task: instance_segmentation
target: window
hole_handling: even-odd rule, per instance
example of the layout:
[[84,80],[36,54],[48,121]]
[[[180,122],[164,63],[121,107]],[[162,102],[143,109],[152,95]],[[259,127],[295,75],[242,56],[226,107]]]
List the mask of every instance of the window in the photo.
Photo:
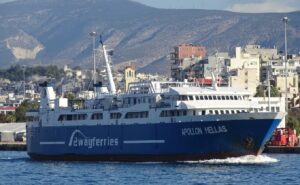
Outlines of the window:
[[65,115],[60,115],[58,119],[58,121],[68,121],[81,120],[85,120],[87,118],[87,114],[67,114]]
[[187,101],[188,99],[189,98],[185,95],[181,95],[179,98],[179,100],[183,101]]
[[96,120],[103,119],[103,113],[93,113],[91,117],[92,120]]
[[213,99],[213,100],[217,100],[217,98],[214,94]]
[[193,96],[189,96],[189,100],[193,100]]
[[144,111],[140,112],[130,112],[126,113],[125,118],[126,119],[134,119],[143,118],[147,118],[148,116],[148,111]]
[[217,96],[217,99],[220,100],[221,100],[221,96]]
[[37,122],[38,121],[38,117],[31,116],[27,116],[26,119],[27,122]]
[[200,100],[204,100],[204,97],[202,96],[200,96]]
[[212,100],[212,96],[208,96],[209,100]]
[[196,100],[199,100],[199,96],[195,96]]
[[185,110],[164,110],[160,113],[160,117],[172,117],[185,116],[187,115],[187,111]]
[[121,113],[110,113],[110,119],[120,119],[121,117]]
[[225,96],[222,96],[222,100],[225,100]]

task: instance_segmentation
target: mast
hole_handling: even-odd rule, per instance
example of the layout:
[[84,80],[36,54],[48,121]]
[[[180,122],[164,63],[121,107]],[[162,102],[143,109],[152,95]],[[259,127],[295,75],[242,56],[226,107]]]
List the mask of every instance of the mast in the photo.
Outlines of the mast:
[[110,64],[109,66],[109,61],[106,49],[106,46],[103,44],[101,34],[100,37],[100,42],[102,46],[103,51],[105,60],[106,68],[108,76],[109,84],[110,88],[110,92],[113,94],[117,94],[116,93],[115,83],[114,83],[112,74]]
[[271,65],[270,67],[270,61],[268,61],[268,67],[267,74],[268,88],[268,111],[271,112],[270,99],[270,95],[271,97],[270,93],[271,94],[270,90],[271,92],[270,83],[270,69]]
[[[94,31],[90,33],[90,35],[93,39],[93,83],[94,83],[93,85],[97,84],[96,83],[96,60],[95,45],[95,39],[97,34],[98,33]],[[94,86],[94,93],[96,93],[96,89]]]

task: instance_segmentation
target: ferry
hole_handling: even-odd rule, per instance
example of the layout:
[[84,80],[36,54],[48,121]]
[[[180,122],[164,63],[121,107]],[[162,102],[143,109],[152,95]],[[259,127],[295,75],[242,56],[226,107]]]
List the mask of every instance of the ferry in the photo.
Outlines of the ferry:
[[199,84],[191,82],[161,82],[155,81],[131,83],[127,92],[117,94],[110,67],[106,46],[102,46],[108,74],[109,86],[105,87],[101,83],[97,84],[94,98],[83,101],[78,106],[70,105],[69,99],[57,97],[53,88],[46,83],[41,85],[41,97],[39,109],[34,111],[27,112],[27,153],[34,160],[88,160],[111,161],[192,161],[208,159],[217,159],[247,155],[258,155],[262,153],[266,142],[270,139],[271,135],[286,114],[282,112],[259,112],[260,107],[249,92],[245,90],[239,90],[228,87],[218,87],[215,81],[211,87],[203,87]]

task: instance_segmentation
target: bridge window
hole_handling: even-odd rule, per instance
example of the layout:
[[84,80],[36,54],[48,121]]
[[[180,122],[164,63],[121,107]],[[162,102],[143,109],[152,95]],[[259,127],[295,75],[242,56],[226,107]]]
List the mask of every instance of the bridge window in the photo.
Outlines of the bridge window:
[[103,113],[93,113],[91,117],[92,120],[96,120],[103,119]]
[[26,119],[27,122],[37,122],[39,119],[39,117],[31,116],[27,116]]
[[187,115],[187,111],[185,110],[164,110],[160,113],[160,117],[172,117],[185,116]]
[[58,119],[58,121],[68,121],[81,120],[85,120],[87,118],[87,114],[66,114],[64,115],[60,115]]
[[148,111],[143,111],[141,112],[130,112],[126,113],[125,118],[126,119],[133,119],[144,118],[148,118]]
[[110,119],[120,119],[122,115],[123,114],[117,112],[115,113],[110,113]]

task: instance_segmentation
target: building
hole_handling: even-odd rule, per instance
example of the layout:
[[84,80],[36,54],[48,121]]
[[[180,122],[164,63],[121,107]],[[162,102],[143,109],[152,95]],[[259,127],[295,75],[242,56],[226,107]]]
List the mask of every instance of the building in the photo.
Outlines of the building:
[[10,106],[1,106],[0,109],[0,114],[4,114],[5,115],[10,113],[14,113],[16,109],[16,107]]
[[259,45],[246,45],[246,47],[244,49],[245,52],[251,55],[259,55],[260,59],[262,64],[266,64],[271,60],[275,60],[280,58],[280,54],[279,56],[277,48],[263,48]]
[[258,79],[254,77],[257,75],[257,70],[254,68],[243,68],[241,69],[236,69],[231,71],[231,76],[228,77],[228,80],[229,86],[236,88],[245,89],[249,91],[254,95],[256,93],[256,89],[259,83]]
[[[292,98],[297,96],[299,92],[298,81],[298,75],[296,74],[291,75],[287,76],[287,82],[288,86],[287,87],[287,91],[288,101],[292,100]],[[282,97],[285,97],[285,76],[279,75],[280,76],[276,76],[275,79],[276,86],[279,91],[280,92]]]
[[236,47],[236,54],[235,58],[231,58],[230,63],[230,64],[228,67],[228,71],[239,69],[255,69],[256,73],[252,78],[256,78],[256,79],[259,83],[260,79],[260,56],[257,54],[253,54],[247,53],[245,49],[243,49],[240,47]]
[[219,53],[219,52],[214,55],[210,56],[208,56],[207,61],[208,62],[203,62],[203,68],[202,66],[203,72],[203,76],[201,77],[208,79],[206,78],[211,78],[212,74],[211,75],[212,71],[217,79],[226,77],[226,67],[230,61],[230,58],[228,53],[222,52]]
[[133,66],[127,66],[126,68],[125,66],[124,75],[125,87],[125,91],[129,90],[128,89],[128,87],[129,83],[136,82],[136,74],[135,67]]
[[191,68],[195,65],[206,56],[206,51],[205,47],[197,45],[187,44],[183,44],[175,47],[174,46],[174,51],[171,55],[171,60],[173,60],[172,64],[171,65],[171,76],[173,80],[178,81],[182,81],[185,79],[191,78],[190,74],[191,70]]
[[230,63],[227,68],[227,72],[230,74],[229,85],[230,83],[233,87],[237,86],[241,86],[240,87],[248,90],[255,94],[256,90],[256,88],[260,83],[260,54],[255,52],[252,52],[248,53],[246,48],[236,47],[236,56],[233,58],[231,58]]

